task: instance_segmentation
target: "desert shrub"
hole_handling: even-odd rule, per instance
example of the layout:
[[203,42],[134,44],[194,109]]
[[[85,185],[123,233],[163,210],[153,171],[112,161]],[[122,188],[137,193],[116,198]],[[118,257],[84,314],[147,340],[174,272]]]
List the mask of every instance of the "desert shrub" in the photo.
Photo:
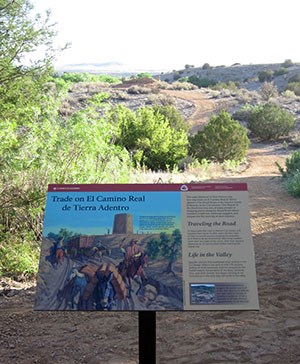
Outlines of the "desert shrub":
[[[171,126],[169,119],[159,112],[160,107],[153,108],[149,107],[141,107],[135,112],[121,105],[120,105],[110,111],[109,116],[109,120],[114,124],[118,125],[119,131],[118,136],[116,139],[116,144],[127,149],[131,156],[132,160],[136,166],[145,166],[153,170],[166,170],[175,166],[180,159],[184,158],[187,154],[188,137],[186,131],[180,128],[176,129]],[[171,114],[169,106],[163,108],[160,110],[169,110],[167,114]]]
[[273,73],[272,70],[263,70],[258,73],[258,78],[260,82],[269,82],[271,81],[273,77]]
[[98,82],[115,83],[119,83],[120,79],[116,77],[114,77],[110,75],[106,75],[92,74],[85,72],[81,73],[73,72],[64,72],[61,76],[62,79],[66,82],[74,83],[83,82]]
[[249,105],[245,105],[245,106],[241,108],[242,109],[236,111],[232,114],[232,118],[239,121],[248,123],[253,107],[254,106]]
[[263,140],[278,139],[279,137],[287,135],[293,128],[295,124],[295,119],[293,115],[289,112],[281,107],[271,103],[267,103],[262,106],[254,108],[251,113],[249,120],[248,126],[254,135],[254,136],[259,138]]
[[300,150],[299,150],[292,153],[291,157],[287,158],[285,162],[285,166],[286,168],[284,169],[277,163],[279,170],[282,175],[285,189],[294,197],[300,197]]
[[287,158],[285,163],[286,165],[286,170],[285,174],[287,175],[291,175],[297,173],[295,172],[299,173],[300,171],[300,149],[299,151],[295,151],[290,158]]
[[195,85],[200,88],[203,87],[208,88],[206,87],[214,86],[216,83],[217,82],[206,78],[200,78],[197,76],[193,75],[188,77],[188,82],[189,82]]
[[141,72],[140,74],[139,72],[136,76],[136,78],[153,78],[153,77],[150,73],[146,72]]
[[181,73],[180,75],[179,71],[175,71],[173,74],[173,80],[176,81],[181,78]]
[[153,104],[161,106],[174,105],[176,99],[172,96],[167,94],[160,94],[158,95],[150,95],[149,98],[148,97],[150,103]]
[[168,122],[171,128],[173,128],[178,131],[182,130],[187,132],[188,130],[188,126],[186,122],[184,120],[180,112],[174,106],[170,105],[166,105],[160,106],[156,105],[152,107],[154,108],[153,109],[156,114],[160,114],[164,116],[164,118],[169,121]]
[[285,90],[293,91],[296,96],[300,96],[300,82],[290,82],[286,85]]
[[300,74],[296,74],[294,75],[288,79],[288,83],[296,82],[300,82]]
[[273,72],[273,76],[276,77],[286,74],[289,72],[285,67],[280,67],[280,68],[276,70]]
[[197,89],[197,86],[189,82],[183,82],[180,80],[181,81],[173,82],[170,86],[169,84],[168,89],[173,90],[192,90]]
[[292,196],[298,198],[300,198],[300,172],[298,172],[288,177],[284,182],[284,186],[288,193]]
[[294,64],[291,59],[287,59],[282,63],[282,67],[287,68],[292,67]]
[[209,69],[212,67],[208,64],[210,63],[204,63],[202,67],[203,70]]
[[296,98],[296,96],[295,92],[287,89],[282,92],[282,96],[290,99]]
[[229,82],[218,82],[214,85],[211,86],[211,89],[216,90],[222,90],[226,89],[232,91],[232,92],[236,92],[238,89],[238,87],[239,83],[237,82],[231,81],[227,81]]
[[269,82],[264,82],[261,87],[260,90],[260,95],[262,96],[263,100],[268,101],[271,97],[275,97],[278,96],[278,92],[277,88],[273,83]]
[[249,141],[246,129],[239,124],[236,120],[232,119],[228,113],[223,110],[216,116],[212,116],[208,124],[205,126],[203,131],[200,131],[194,136],[190,138],[190,154],[198,158],[198,160],[206,159],[220,162],[222,163],[227,160],[231,160],[242,161],[246,154],[249,146]]
[[135,85],[128,88],[127,93],[130,94],[149,94],[153,91],[151,90],[153,89],[149,88]]

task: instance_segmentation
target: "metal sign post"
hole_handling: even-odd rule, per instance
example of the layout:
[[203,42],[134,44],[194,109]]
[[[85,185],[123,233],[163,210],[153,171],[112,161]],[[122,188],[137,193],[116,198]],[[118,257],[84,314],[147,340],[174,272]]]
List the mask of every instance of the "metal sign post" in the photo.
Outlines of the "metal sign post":
[[156,311],[139,311],[138,321],[139,325],[139,364],[156,364]]

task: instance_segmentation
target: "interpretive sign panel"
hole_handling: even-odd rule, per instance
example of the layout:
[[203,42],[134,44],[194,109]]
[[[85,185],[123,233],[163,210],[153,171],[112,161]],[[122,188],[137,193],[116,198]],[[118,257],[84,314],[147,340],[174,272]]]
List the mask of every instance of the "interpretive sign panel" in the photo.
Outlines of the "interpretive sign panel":
[[257,291],[254,253],[250,225],[247,185],[242,183],[220,184],[202,184],[123,184],[81,185],[49,185],[47,197],[35,306],[36,310],[199,310],[246,310],[259,308]]

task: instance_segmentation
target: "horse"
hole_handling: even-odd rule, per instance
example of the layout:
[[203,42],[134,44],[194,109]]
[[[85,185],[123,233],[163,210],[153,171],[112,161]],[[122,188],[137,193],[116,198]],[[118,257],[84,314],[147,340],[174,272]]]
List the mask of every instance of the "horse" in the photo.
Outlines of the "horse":
[[135,295],[139,295],[141,290],[142,290],[143,282],[147,280],[147,278],[143,268],[147,261],[147,257],[145,253],[141,253],[140,256],[127,258],[120,262],[117,268],[123,279],[128,288],[128,298],[131,298],[132,286],[132,279],[138,284],[138,288]]
[[116,292],[112,283],[113,273],[109,272],[107,275],[103,272],[99,270],[96,272],[96,276],[98,281],[96,288],[95,286],[94,295],[96,310],[112,310],[112,309],[116,302]]
[[82,304],[82,299],[83,293],[87,285],[87,279],[85,274],[78,271],[77,267],[73,267],[70,272],[68,277],[66,281],[67,285],[65,286],[70,286],[71,290],[70,291],[69,297],[65,298],[67,299],[67,305],[70,301],[71,305],[71,309],[80,309]]

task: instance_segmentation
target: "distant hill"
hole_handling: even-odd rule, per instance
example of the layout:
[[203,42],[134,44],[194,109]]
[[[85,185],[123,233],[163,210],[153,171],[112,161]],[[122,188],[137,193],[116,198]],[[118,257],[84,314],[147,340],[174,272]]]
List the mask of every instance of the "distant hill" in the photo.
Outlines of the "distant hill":
[[152,74],[159,74],[165,70],[158,70],[137,68],[124,64],[120,62],[105,62],[103,63],[85,63],[67,64],[62,66],[56,67],[56,70],[61,73],[64,72],[83,72],[103,74],[109,74],[113,76],[118,76],[118,77],[135,75],[139,73],[146,72]]
[[190,66],[184,69],[167,73],[161,74],[159,78],[163,81],[173,82],[177,79],[193,76],[215,82],[226,82],[231,81],[238,82],[240,87],[250,90],[257,90],[262,84],[259,80],[259,74],[264,71],[270,71],[272,74],[271,82],[275,84],[279,91],[283,91],[290,78],[296,75],[300,74],[300,63],[295,63],[286,68],[284,64],[276,63],[278,64],[255,64],[245,65],[237,64],[227,67],[228,66],[207,67],[197,67],[197,68]]

